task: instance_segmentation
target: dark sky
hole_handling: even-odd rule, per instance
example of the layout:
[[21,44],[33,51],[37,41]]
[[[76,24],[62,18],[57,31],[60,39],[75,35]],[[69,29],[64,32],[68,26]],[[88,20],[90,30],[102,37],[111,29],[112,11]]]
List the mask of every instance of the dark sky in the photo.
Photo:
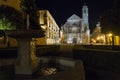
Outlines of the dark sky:
[[37,6],[40,9],[45,9],[49,10],[51,14],[59,26],[60,28],[61,24],[64,24],[67,19],[73,14],[75,14],[81,17],[82,17],[81,14],[82,16],[81,11],[82,13],[82,7],[84,4],[85,3],[87,4],[89,11],[89,17],[90,29],[93,29],[98,21],[99,21],[99,16],[105,11],[112,8],[113,2],[113,0],[85,0],[87,1],[83,0],[36,0]]

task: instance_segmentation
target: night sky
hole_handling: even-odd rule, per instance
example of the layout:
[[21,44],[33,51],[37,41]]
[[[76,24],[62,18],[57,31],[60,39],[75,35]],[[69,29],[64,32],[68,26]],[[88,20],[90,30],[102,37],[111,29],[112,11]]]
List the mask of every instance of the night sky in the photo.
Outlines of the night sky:
[[88,7],[89,11],[89,22],[91,31],[93,29],[94,29],[95,26],[99,20],[100,15],[107,10],[112,8],[113,4],[113,0],[85,0],[87,1],[83,0],[36,0],[37,7],[40,9],[45,9],[49,10],[51,14],[60,28],[61,24],[64,24],[69,17],[73,15],[71,14],[75,14],[81,17],[82,17],[81,14],[82,16],[81,12],[82,14],[82,7],[84,4],[85,2]]

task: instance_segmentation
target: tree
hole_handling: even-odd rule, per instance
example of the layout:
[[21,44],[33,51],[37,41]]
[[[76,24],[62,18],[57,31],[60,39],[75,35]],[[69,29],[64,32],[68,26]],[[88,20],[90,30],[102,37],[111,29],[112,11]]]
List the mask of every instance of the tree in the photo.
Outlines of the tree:
[[41,34],[39,35],[43,37],[44,35],[44,33],[39,24],[38,17],[36,11],[37,13],[37,9],[33,6],[35,5],[33,0],[21,0],[21,7],[22,11],[18,11],[18,10],[12,7],[5,5],[0,5],[0,27],[2,31],[3,29],[6,30],[22,30],[20,29],[25,30],[26,25],[24,24],[23,23],[25,18],[23,17],[23,13],[21,12],[23,12],[30,15],[30,29],[34,29],[39,31]]
[[20,13],[21,12],[11,7],[5,5],[1,5],[0,8],[0,29],[3,30],[12,30],[19,29],[22,25],[23,27],[22,22],[23,18],[22,20],[22,14]]
[[120,2],[119,0],[115,0],[113,7],[111,10],[107,10],[101,17],[100,20],[102,28],[101,28],[103,33],[107,33],[112,32],[114,34],[118,34],[116,35],[120,34],[120,27],[119,29],[120,25],[120,21],[119,23],[120,15],[120,4],[119,6]]
[[97,39],[97,37],[101,35],[101,27],[100,26],[96,26],[94,30],[93,29],[92,38]]
[[41,29],[39,22],[39,17],[38,13],[34,0],[21,0],[21,7],[24,14],[25,21],[26,23],[26,16],[29,15],[29,19],[30,25],[29,27],[32,29]]
[[120,7],[119,3],[120,5],[120,0],[114,0],[114,4],[112,9],[107,11],[102,15],[100,20],[102,28],[103,33],[105,33],[106,34],[111,32],[113,34],[112,37],[112,45],[114,45],[114,35],[120,35],[120,27],[119,29],[120,25],[120,20],[119,22],[120,16]]

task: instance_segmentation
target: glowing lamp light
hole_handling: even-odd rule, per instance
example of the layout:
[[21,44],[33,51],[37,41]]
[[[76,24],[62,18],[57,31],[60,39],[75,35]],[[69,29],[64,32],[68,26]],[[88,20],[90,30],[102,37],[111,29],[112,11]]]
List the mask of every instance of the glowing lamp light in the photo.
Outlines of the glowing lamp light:
[[46,26],[41,26],[41,28],[46,29]]
[[99,38],[103,39],[105,37],[102,36]]
[[96,40],[92,39],[92,42],[96,43]]
[[97,40],[101,39],[99,38],[101,37],[97,37]]
[[109,33],[108,36],[111,37],[112,35],[112,33]]

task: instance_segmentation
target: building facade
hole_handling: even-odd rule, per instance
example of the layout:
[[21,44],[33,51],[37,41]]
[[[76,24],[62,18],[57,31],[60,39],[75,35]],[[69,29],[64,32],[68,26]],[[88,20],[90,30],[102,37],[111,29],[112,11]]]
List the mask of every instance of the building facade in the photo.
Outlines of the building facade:
[[74,14],[70,17],[68,18],[64,25],[61,26],[61,30],[63,34],[61,42],[64,43],[69,43],[84,44],[89,44],[90,40],[90,32],[88,18],[88,9],[86,5],[84,5],[82,9],[82,18],[81,18],[75,14]]
[[45,37],[35,39],[37,40],[37,44],[39,45],[39,44],[43,45],[42,44],[44,45],[49,44],[58,44],[59,42],[59,28],[56,22],[48,10],[39,10],[39,15],[40,15],[39,19],[39,23],[45,34]]

